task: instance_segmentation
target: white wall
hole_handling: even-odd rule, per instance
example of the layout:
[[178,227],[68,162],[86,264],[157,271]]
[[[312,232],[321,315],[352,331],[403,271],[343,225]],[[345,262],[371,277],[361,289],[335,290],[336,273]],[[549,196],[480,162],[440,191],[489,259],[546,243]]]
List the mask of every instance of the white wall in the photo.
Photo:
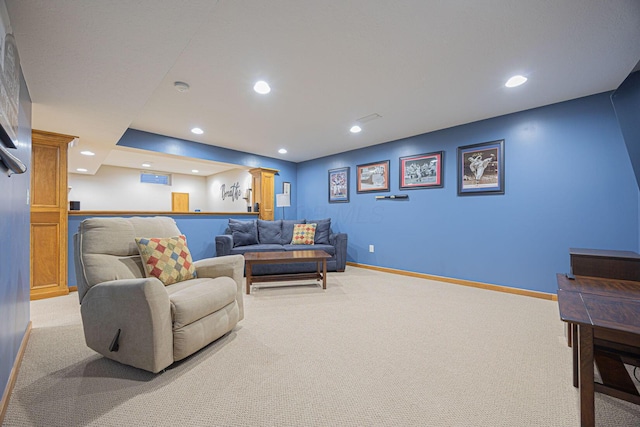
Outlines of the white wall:
[[246,192],[251,186],[251,176],[246,169],[233,169],[228,171],[207,177],[207,199],[206,210],[214,212],[246,212],[250,201],[244,200]]
[[149,184],[141,183],[140,176],[142,170],[103,165],[95,175],[89,175],[69,173],[68,182],[71,189],[68,195],[69,201],[80,201],[80,210],[133,211],[171,211],[171,192],[189,193],[189,208],[191,212],[199,208],[202,212],[207,210],[206,177],[177,174],[172,174],[172,185]]

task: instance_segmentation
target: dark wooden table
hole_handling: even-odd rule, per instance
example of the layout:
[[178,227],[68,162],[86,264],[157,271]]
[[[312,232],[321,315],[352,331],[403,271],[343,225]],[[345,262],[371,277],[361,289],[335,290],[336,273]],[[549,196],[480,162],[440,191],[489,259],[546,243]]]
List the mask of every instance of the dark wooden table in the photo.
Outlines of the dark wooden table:
[[[595,426],[594,391],[638,404],[640,404],[640,396],[624,365],[628,363],[636,366],[640,365],[640,282],[593,277],[575,276],[574,280],[569,279],[563,274],[558,274],[558,302],[561,319],[569,324],[573,331],[572,336],[574,379],[574,386],[580,387],[580,401],[581,427]],[[594,383],[594,361],[595,361],[603,383]]]
[[[244,254],[246,270],[246,294],[250,294],[250,288],[253,283],[260,282],[268,282],[311,279],[322,280],[323,289],[326,289],[326,260],[332,256],[321,250],[306,250],[304,251],[285,251],[263,252],[250,252]],[[317,265],[316,272],[308,273],[273,274],[267,275],[254,276],[252,271],[253,265],[260,264],[278,264],[299,263],[302,262],[316,262]]]

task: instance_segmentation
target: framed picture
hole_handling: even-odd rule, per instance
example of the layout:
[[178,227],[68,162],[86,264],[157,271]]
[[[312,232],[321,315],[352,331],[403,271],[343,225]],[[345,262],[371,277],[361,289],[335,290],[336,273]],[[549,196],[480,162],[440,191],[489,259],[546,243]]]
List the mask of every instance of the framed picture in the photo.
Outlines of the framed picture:
[[443,151],[416,155],[403,157],[399,158],[400,166],[400,182],[399,187],[401,190],[414,189],[437,188],[443,187]]
[[0,140],[7,148],[16,148],[18,129],[19,100],[20,80],[20,63],[16,43],[12,34],[7,34],[1,19],[0,20],[0,129]]
[[504,194],[505,190],[504,169],[504,139],[490,142],[458,147],[457,159],[458,167],[458,195],[497,194]]
[[357,165],[357,193],[389,191],[390,188],[389,183],[389,160],[376,162],[361,165]]
[[328,170],[329,203],[349,203],[349,178],[350,168],[348,167],[339,168]]
[[290,182],[283,182],[283,194],[285,194],[290,195],[291,187],[291,186]]

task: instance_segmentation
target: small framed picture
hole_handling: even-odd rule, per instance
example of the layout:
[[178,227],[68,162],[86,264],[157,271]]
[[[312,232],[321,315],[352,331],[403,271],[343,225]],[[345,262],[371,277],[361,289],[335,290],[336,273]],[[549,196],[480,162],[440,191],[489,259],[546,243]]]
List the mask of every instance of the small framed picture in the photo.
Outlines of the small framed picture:
[[348,167],[339,168],[328,170],[328,177],[329,203],[349,203],[349,178],[350,168]]
[[357,165],[357,193],[379,192],[388,191],[390,190],[389,181],[389,160],[376,162],[361,165]]
[[283,182],[283,194],[285,194],[290,195],[291,187],[291,186],[290,182]]
[[400,157],[400,182],[399,187],[401,190],[414,189],[437,188],[443,187],[443,151],[410,156]]
[[501,194],[505,194],[504,163],[504,139],[490,142],[458,147],[457,159],[458,167],[458,195]]

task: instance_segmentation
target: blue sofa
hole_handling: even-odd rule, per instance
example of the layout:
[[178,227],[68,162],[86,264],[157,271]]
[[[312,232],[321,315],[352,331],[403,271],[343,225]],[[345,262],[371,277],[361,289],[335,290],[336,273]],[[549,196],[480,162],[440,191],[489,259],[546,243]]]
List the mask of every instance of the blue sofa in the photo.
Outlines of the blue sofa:
[[[229,226],[223,235],[215,236],[216,256],[221,256],[251,252],[284,251],[317,250],[323,250],[332,256],[327,261],[327,271],[333,271],[344,272],[346,263],[347,241],[347,233],[332,233],[330,219],[312,220],[277,220],[273,221],[255,220],[242,221],[229,219]],[[254,275],[300,273],[316,271],[316,262],[304,263],[255,265],[252,271]],[[313,245],[291,244],[295,224],[317,224]]]

